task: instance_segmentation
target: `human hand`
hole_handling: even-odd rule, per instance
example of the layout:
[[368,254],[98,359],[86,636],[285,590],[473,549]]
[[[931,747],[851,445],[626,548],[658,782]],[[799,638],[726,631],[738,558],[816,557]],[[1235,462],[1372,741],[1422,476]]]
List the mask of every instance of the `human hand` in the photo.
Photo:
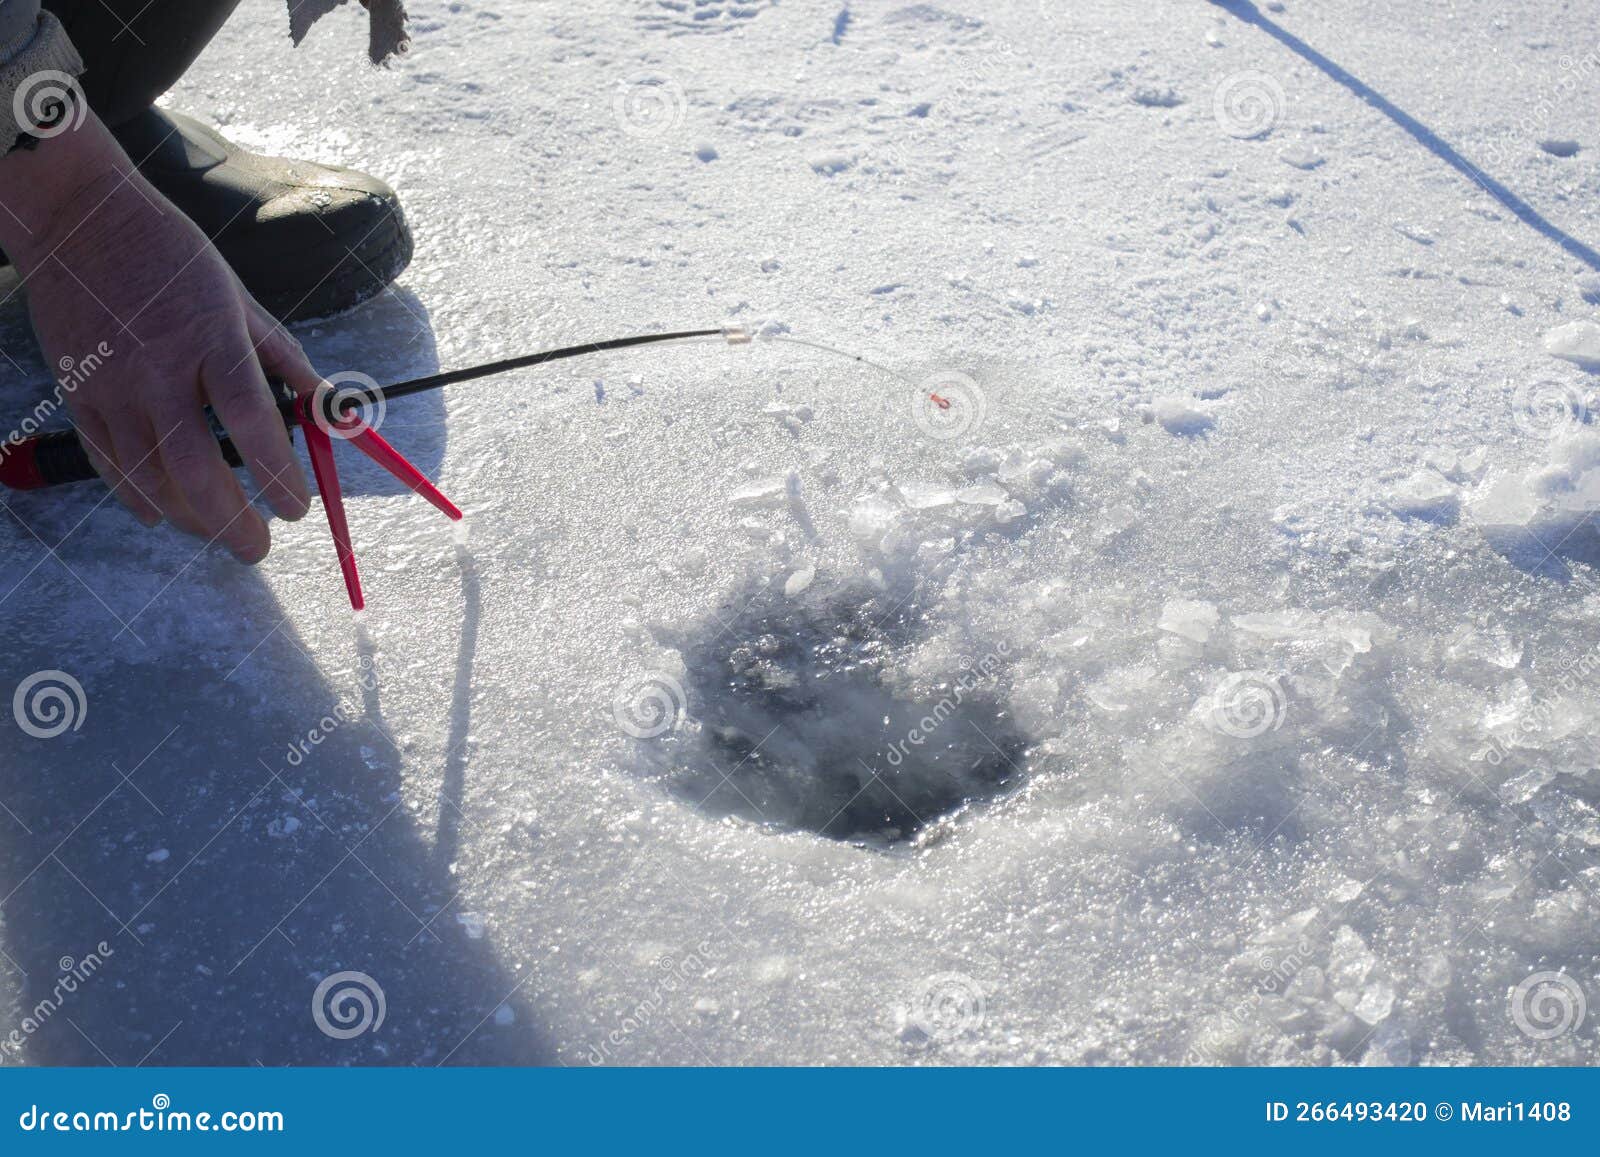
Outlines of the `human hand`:
[[305,514],[310,495],[265,376],[270,373],[304,394],[321,382],[295,340],[252,299],[200,229],[142,179],[107,130],[89,113],[81,127],[0,159],[0,198],[16,217],[0,224],[0,241],[23,274],[33,324],[50,365],[106,347],[112,352],[67,394],[67,402],[90,459],[121,501],[149,526],[165,518],[183,530],[225,545],[244,563],[260,562],[270,547],[270,532],[224,459],[202,410],[208,404],[226,428],[261,494],[280,517],[293,520]]

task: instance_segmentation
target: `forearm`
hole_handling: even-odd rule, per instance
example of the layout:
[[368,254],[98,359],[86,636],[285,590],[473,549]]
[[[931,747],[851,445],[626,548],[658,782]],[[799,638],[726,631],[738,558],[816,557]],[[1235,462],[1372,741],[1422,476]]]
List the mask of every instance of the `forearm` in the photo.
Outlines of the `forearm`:
[[[69,131],[39,141],[34,148],[14,149],[0,158],[0,246],[26,276],[71,232],[80,228],[96,210],[96,202],[105,200],[130,180],[143,184],[123,150],[92,111],[81,108],[82,122]],[[81,111],[75,108],[71,114],[75,119]]]
[[56,17],[40,10],[40,0],[0,0],[0,246],[25,274],[46,251],[47,239],[56,232],[64,211],[107,174],[115,174],[122,152],[74,89],[83,65]]

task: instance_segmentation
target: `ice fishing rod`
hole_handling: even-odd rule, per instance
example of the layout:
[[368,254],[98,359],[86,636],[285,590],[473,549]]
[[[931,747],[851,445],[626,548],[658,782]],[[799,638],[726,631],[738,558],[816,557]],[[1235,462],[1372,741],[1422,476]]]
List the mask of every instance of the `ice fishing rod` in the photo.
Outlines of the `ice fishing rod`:
[[[279,410],[291,434],[296,427],[301,429],[351,607],[358,612],[364,608],[364,596],[345,514],[333,446],[334,438],[353,446],[453,520],[461,520],[462,512],[420,471],[376,432],[362,414],[390,400],[434,390],[454,384],[562,359],[634,346],[719,337],[734,345],[750,342],[750,334],[738,326],[632,336],[537,352],[453,371],[447,371],[387,386],[337,388],[328,381],[311,393],[295,395],[280,383],[272,383]],[[0,481],[14,489],[36,489],[97,478],[97,474],[76,431],[70,429],[7,442],[0,449]],[[224,457],[234,468],[244,464],[225,431],[207,411]]]
[[[347,385],[308,396],[319,409],[314,417],[306,408],[306,398],[295,396],[278,386],[278,408],[289,430],[306,426],[308,418],[326,429],[342,429],[349,415],[388,400],[406,397],[460,383],[565,359],[624,348],[720,336],[730,344],[750,343],[750,333],[739,327],[715,328],[639,335],[592,342],[526,354],[456,370],[442,372],[386,386],[358,387]],[[33,490],[97,479],[98,475],[75,429],[64,429],[0,443],[0,483],[14,490]],[[240,468],[244,462],[229,437],[218,428],[219,449],[230,466]]]
[[[751,343],[750,331],[735,326],[629,336],[536,352],[384,386],[338,386],[326,380],[313,392],[296,395],[280,382],[270,383],[278,399],[277,407],[291,435],[297,426],[302,432],[351,605],[357,612],[364,607],[364,597],[345,515],[333,447],[334,438],[349,443],[453,520],[460,520],[463,514],[428,478],[379,435],[363,413],[378,411],[389,401],[464,382],[573,357],[631,347],[719,337],[734,346]],[[76,430],[69,429],[0,442],[0,483],[17,490],[32,490],[95,479],[98,475]],[[225,460],[236,469],[244,464],[235,446],[208,407],[207,415]],[[902,375],[856,355],[806,340],[774,337],[834,354],[884,371],[904,380]],[[937,393],[928,394],[931,401],[944,410],[952,404]]]

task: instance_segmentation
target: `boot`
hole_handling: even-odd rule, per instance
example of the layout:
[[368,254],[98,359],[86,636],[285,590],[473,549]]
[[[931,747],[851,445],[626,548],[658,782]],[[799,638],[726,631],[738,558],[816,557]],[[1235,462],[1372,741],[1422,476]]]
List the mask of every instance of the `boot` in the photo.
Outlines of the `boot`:
[[381,292],[406,268],[412,253],[412,239],[394,191],[382,181],[348,168],[261,156],[243,150],[203,124],[182,114],[151,107],[111,129],[142,174],[208,235],[254,298],[284,322],[323,316],[349,308]]
[[[382,182],[349,169],[252,155],[193,119],[153,107],[155,99],[178,80],[229,18],[240,0],[43,0],[43,6],[60,18],[86,66],[80,81],[89,104],[122,144],[145,177],[205,231],[254,297],[283,320],[295,320],[338,312],[377,294],[408,265],[413,244],[394,192]],[[315,94],[307,94],[307,109],[315,108]]]

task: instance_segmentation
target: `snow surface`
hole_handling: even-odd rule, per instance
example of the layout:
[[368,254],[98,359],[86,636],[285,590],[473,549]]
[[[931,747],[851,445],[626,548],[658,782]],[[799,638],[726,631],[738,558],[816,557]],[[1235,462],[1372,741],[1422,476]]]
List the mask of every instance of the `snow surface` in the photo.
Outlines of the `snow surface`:
[[[343,456],[370,609],[352,622],[320,517],[277,529],[273,555],[255,571],[138,525],[94,491],[8,496],[5,686],[59,668],[85,689],[79,727],[50,740],[12,734],[0,779],[0,1031],[103,940],[113,954],[5,1063],[989,1063],[1583,1063],[1595,1059],[1595,1016],[1575,1025],[1574,990],[1599,999],[1600,665],[1600,436],[1590,430],[1598,285],[1582,244],[1600,241],[1600,70],[1582,4],[1203,3],[628,0],[609,5],[412,0],[415,51],[387,73],[363,65],[361,21],[344,10],[292,52],[273,6],[245,6],[170,99],[247,144],[373,168],[400,189],[419,237],[416,261],[393,294],[301,333],[318,366],[394,380],[551,344],[682,325],[744,325],[760,339],[607,355],[393,404],[384,431],[469,512],[466,534]],[[345,1040],[318,1030],[315,990],[342,972],[364,972],[384,994],[383,1025]],[[5,407],[21,415],[46,381],[15,299],[4,309]]]

